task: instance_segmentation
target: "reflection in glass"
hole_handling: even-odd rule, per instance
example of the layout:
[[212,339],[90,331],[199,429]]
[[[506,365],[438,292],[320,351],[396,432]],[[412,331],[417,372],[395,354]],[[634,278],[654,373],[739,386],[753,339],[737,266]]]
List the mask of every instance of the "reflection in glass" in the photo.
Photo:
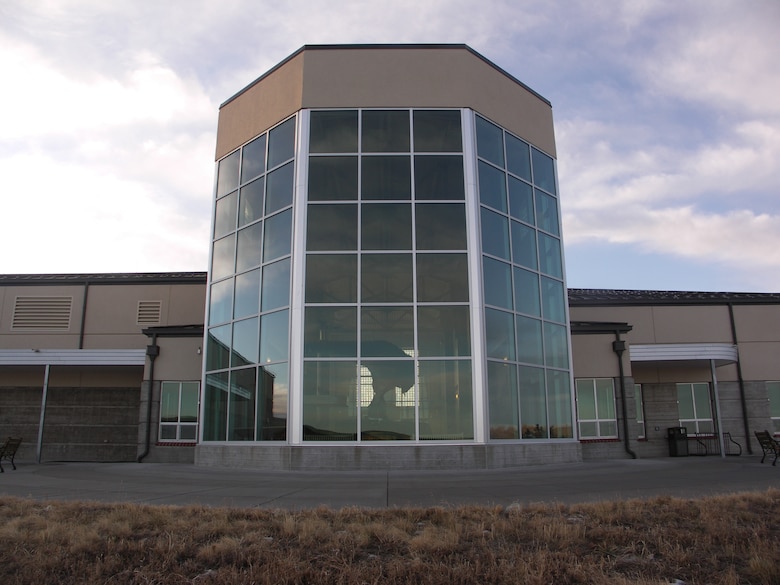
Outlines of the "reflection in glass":
[[207,353],[206,360],[208,371],[226,368],[229,366],[229,348],[232,328],[230,324],[209,329],[206,349]]
[[514,218],[532,225],[534,224],[534,213],[533,190],[529,184],[510,176],[508,180],[509,182],[509,199],[510,215]]
[[235,230],[236,224],[237,196],[237,192],[233,192],[226,196],[216,202],[215,211],[214,236],[216,238],[223,236],[232,231]]
[[260,286],[260,270],[256,269],[236,276],[235,293],[235,304],[233,312],[234,318],[240,318],[257,314],[259,310]]
[[358,384],[357,365],[355,361],[305,361],[303,371],[303,441],[354,441],[357,437],[357,400]]
[[233,371],[231,376],[229,418],[228,440],[235,441],[254,441],[255,417],[256,377],[256,369],[254,368]]
[[536,270],[538,265],[537,256],[536,231],[534,229],[515,221],[511,221],[512,253],[512,262]]
[[479,161],[479,192],[480,202],[493,208],[503,212],[507,212],[507,201],[506,176],[503,171],[482,161]]
[[233,336],[231,365],[234,367],[258,363],[258,318],[252,318],[245,320],[235,322],[233,328]]
[[304,331],[304,357],[357,357],[357,311],[356,307],[321,306],[305,308]]
[[265,178],[261,177],[241,188],[240,193],[240,207],[238,221],[239,227],[253,222],[261,218],[263,214],[263,199]]
[[542,233],[538,233],[539,253],[539,271],[562,280],[563,277],[562,270],[562,258],[560,241],[556,238],[547,235]]
[[461,200],[465,199],[463,161],[462,155],[427,155],[414,157],[415,171],[415,200]]
[[218,198],[234,190],[238,187],[239,173],[239,151],[236,151],[219,161],[217,173],[217,191],[216,196]]
[[389,111],[377,110],[367,110],[362,112],[362,152],[409,152],[410,148],[409,129],[409,112],[405,110],[393,110]]
[[553,159],[547,155],[536,149],[532,148],[533,181],[535,185],[553,194],[556,194],[554,164]]
[[568,368],[569,364],[568,355],[568,344],[567,331],[565,326],[557,325],[552,323],[544,322],[544,340],[545,360],[547,367]]
[[256,434],[257,440],[286,441],[287,414],[289,390],[288,377],[288,363],[283,363],[259,367],[258,390],[257,427]]
[[550,438],[571,438],[573,435],[571,401],[571,393],[569,373],[565,371],[547,370],[548,408],[550,431]]
[[543,364],[542,339],[542,326],[539,320],[521,316],[516,316],[517,334],[517,355],[518,361],[533,364]]
[[286,361],[289,357],[289,310],[283,310],[277,312],[266,314],[261,317],[260,330],[260,364],[266,364],[274,362]]
[[434,361],[419,361],[420,415],[420,440],[462,440],[473,439],[473,417],[471,360],[432,360]]
[[486,338],[485,343],[488,357],[506,361],[515,359],[515,339],[514,316],[510,313],[493,309],[485,308],[485,328]]
[[292,210],[288,209],[265,220],[265,229],[263,249],[263,261],[268,262],[275,259],[290,254],[291,248],[292,222]]
[[357,110],[340,110],[338,111],[312,111],[310,115],[310,152],[317,153],[348,153],[357,152],[358,137],[358,129]]
[[366,357],[407,357],[405,350],[414,350],[414,319],[412,307],[393,306],[395,307],[362,307],[361,312],[361,356]]
[[447,203],[437,204],[420,203],[415,206],[416,219],[416,242],[418,250],[466,250],[466,225],[464,205]]
[[229,376],[228,371],[214,374],[207,374],[204,392],[204,400],[203,439],[207,441],[226,441],[227,425],[228,381]]
[[471,356],[469,306],[419,306],[418,311],[418,347],[419,355],[424,357],[451,356]]
[[515,294],[515,310],[520,313],[523,313],[535,316],[540,316],[540,307],[539,278],[537,274],[518,268],[514,268]]
[[241,167],[241,182],[243,183],[263,173],[265,169],[266,133],[259,137],[243,147]]
[[513,308],[512,282],[511,275],[511,268],[509,264],[487,257],[483,257],[483,271],[485,304],[509,309]]
[[515,365],[498,362],[489,361],[487,365],[490,439],[519,439],[519,432],[517,382],[517,370]]
[[211,279],[212,281],[221,279],[233,273],[234,269],[235,243],[235,233],[214,242],[213,249]]
[[461,125],[461,115],[459,110],[418,110],[413,112],[414,124],[414,152],[462,152]]
[[312,156],[309,161],[308,194],[309,201],[350,200],[356,200],[358,196],[358,158],[354,156]]
[[306,265],[305,299],[306,303],[352,303],[357,302],[357,254],[308,254]]
[[504,164],[503,132],[501,128],[478,116],[477,115],[476,120],[477,151],[479,156],[503,168]]
[[289,305],[290,303],[290,258],[264,266],[263,270],[262,299],[261,306],[263,311],[267,311],[273,309]]
[[416,394],[414,390],[415,374],[415,365],[412,359],[404,360],[378,360],[362,361],[361,366],[360,395],[361,415],[361,440],[409,440],[415,438],[415,410]]
[[361,298],[364,303],[389,302],[411,302],[413,298],[413,281],[412,254],[362,254],[361,259]]
[[294,177],[294,164],[291,162],[273,171],[266,176],[266,190],[265,213],[267,215],[292,204]]
[[294,157],[295,135],[295,118],[291,118],[270,131],[268,141],[268,169],[271,169],[280,164]]
[[[162,382],[161,387],[160,410],[160,422],[177,423],[179,420],[179,383],[175,382]],[[166,438],[177,438],[175,436]]]
[[229,321],[231,317],[232,301],[232,280],[229,279],[212,285],[211,289],[209,313],[209,324],[212,325]]
[[557,206],[557,200],[554,198],[540,191],[535,192],[536,205],[537,227],[555,235],[559,235],[559,226]]
[[363,250],[410,250],[412,242],[411,231],[411,205],[402,203],[376,204],[363,204],[361,211],[361,242]]
[[561,323],[565,323],[565,292],[562,282],[544,277],[542,277],[542,295],[543,315],[546,320],[555,321]]
[[179,421],[183,423],[196,423],[198,419],[199,391],[199,382],[181,382],[181,401]]
[[308,209],[307,234],[307,250],[312,251],[357,250],[357,204],[309,204]]
[[529,153],[529,146],[524,142],[507,133],[505,134],[506,144],[507,168],[510,172],[531,182],[531,169]]
[[467,254],[417,254],[417,300],[421,302],[467,302],[469,298]]
[[261,262],[261,256],[263,236],[263,222],[257,222],[243,229],[238,232],[238,238],[236,260],[236,271],[240,272],[252,267],[259,265]]
[[481,208],[482,251],[486,254],[490,254],[504,259],[509,260],[510,256],[510,248],[508,219],[506,216],[500,215],[486,208]]
[[380,199],[386,199],[407,200],[411,198],[411,161],[409,156],[364,156],[362,160],[361,187],[361,195],[363,200]]
[[545,377],[543,369],[519,365],[518,374],[520,399],[521,431],[523,439],[531,439],[548,438],[546,397],[545,386]]

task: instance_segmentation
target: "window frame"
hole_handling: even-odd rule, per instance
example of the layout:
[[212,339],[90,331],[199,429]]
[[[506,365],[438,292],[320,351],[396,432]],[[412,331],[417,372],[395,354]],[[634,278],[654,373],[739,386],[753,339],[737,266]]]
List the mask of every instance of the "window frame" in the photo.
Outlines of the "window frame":
[[[575,395],[578,433],[579,439],[587,441],[592,440],[619,439],[619,430],[617,416],[617,409],[615,393],[615,384],[613,378],[577,378],[575,381]],[[600,412],[598,393],[599,387],[598,383],[609,381],[609,389],[611,393],[612,412],[613,416],[609,417]],[[580,392],[592,392],[591,396],[593,400],[594,418],[582,418],[580,414],[580,407],[582,403]],[[583,423],[590,423],[595,424],[596,434],[584,434],[582,430]],[[612,424],[615,432],[611,433],[602,432],[602,425]],[[586,383],[590,387],[585,387]]]
[[[158,443],[182,443],[195,444],[198,442],[200,419],[201,391],[201,384],[200,380],[185,380],[181,381],[173,380],[166,380],[160,382],[160,403],[158,417]],[[185,384],[193,384],[197,386],[197,394],[196,417],[195,422],[182,422],[181,418],[182,396],[182,389]],[[176,422],[162,421],[163,411],[163,396],[166,385],[177,385],[177,418]],[[163,428],[170,428],[171,426],[176,428],[175,438],[163,438]],[[194,428],[194,433],[193,438],[182,438],[182,428]]]
[[[713,416],[713,410],[711,386],[709,382],[690,382],[688,383],[676,383],[678,413],[679,427],[686,427],[688,436],[711,435],[715,434],[715,422]],[[689,390],[693,409],[694,418],[688,418],[684,419],[680,417],[680,392],[684,389]],[[709,417],[701,417],[697,411],[696,394],[696,388],[701,388],[706,386],[707,392],[707,403],[709,410]],[[700,423],[709,423],[710,429],[705,431],[700,430]],[[689,428],[689,425],[693,425],[693,429]]]
[[[772,424],[772,431],[774,436],[780,435],[780,381],[766,381],[769,406],[769,413],[770,421]],[[773,416],[773,412],[777,412],[777,416]]]

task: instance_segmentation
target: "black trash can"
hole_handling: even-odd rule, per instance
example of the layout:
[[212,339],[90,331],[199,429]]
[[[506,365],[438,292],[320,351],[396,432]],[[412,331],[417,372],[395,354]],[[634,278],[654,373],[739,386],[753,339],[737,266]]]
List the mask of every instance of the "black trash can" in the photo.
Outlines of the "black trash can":
[[683,457],[688,456],[687,427],[671,427],[667,429],[667,436],[669,443],[669,457]]

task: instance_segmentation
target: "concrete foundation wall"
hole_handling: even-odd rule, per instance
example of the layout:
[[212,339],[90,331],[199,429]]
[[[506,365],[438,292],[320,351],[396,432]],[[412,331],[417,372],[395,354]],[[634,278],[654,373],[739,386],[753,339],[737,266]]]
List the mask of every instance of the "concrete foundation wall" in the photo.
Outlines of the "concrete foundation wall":
[[516,467],[538,464],[577,462],[582,459],[580,443],[572,441],[555,443],[468,445],[307,446],[267,445],[230,445],[200,444],[195,449],[195,464],[201,466],[254,468],[273,470],[333,470],[346,471],[369,470],[409,470],[492,469]]

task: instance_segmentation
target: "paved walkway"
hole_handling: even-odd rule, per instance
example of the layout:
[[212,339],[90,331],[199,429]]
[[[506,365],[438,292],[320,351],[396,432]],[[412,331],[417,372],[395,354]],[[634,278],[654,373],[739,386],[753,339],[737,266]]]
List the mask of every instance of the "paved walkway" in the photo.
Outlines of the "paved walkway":
[[299,509],[326,506],[336,509],[348,506],[376,508],[467,504],[506,505],[513,503],[553,502],[570,503],[651,497],[661,495],[691,498],[715,494],[780,488],[780,466],[773,467],[756,456],[722,458],[696,457],[584,462],[572,464],[557,464],[500,470],[407,472],[402,471],[336,472],[273,472],[240,469],[206,468],[183,464],[119,463],[43,463],[17,462],[17,471],[4,464],[6,472],[0,475],[0,494],[44,500],[70,500],[141,503],[159,505],[199,504],[213,506]]

